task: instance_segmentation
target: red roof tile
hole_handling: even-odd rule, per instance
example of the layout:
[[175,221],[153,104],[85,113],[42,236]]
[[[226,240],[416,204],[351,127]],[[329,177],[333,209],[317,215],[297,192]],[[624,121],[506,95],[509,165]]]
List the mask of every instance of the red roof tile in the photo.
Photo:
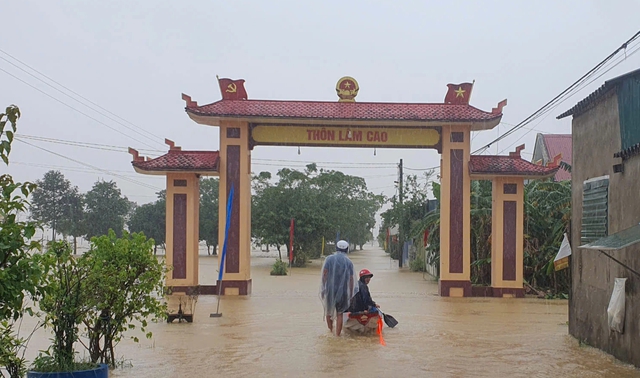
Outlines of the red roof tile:
[[132,165],[136,168],[143,171],[186,171],[209,172],[218,172],[219,164],[219,151],[184,151],[177,149],[172,149],[166,154],[150,160],[136,160],[132,161]]
[[186,111],[192,114],[202,116],[231,117],[289,118],[347,120],[383,120],[471,122],[499,121],[502,116],[502,104],[492,112],[486,112],[469,105],[434,104],[422,103],[407,103],[327,102],[301,101],[245,100],[222,100],[211,104],[199,106],[194,102],[190,101],[190,97],[186,96],[188,98]]
[[552,176],[558,169],[558,167],[545,167],[531,163],[518,156],[475,155],[470,156],[469,169],[471,175],[490,175],[528,177],[533,177],[542,178]]
[[[563,155],[560,160],[570,165],[572,164],[572,138],[571,134],[542,134],[542,136],[549,158],[552,159],[559,154]],[[554,177],[556,181],[571,180],[571,173],[563,169],[559,169]]]

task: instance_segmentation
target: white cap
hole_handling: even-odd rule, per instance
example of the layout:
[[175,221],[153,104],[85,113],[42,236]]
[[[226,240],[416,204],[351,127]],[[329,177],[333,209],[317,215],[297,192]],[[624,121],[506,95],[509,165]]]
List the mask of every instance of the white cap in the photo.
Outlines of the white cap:
[[336,247],[341,250],[345,250],[349,248],[349,245],[345,240],[341,240],[337,242]]

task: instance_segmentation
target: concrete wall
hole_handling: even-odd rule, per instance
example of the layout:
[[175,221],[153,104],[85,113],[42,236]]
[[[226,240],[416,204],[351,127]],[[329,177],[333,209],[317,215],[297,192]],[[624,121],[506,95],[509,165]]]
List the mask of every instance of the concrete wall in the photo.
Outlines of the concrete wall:
[[[614,159],[613,154],[621,149],[617,96],[614,90],[590,110],[574,118],[572,123],[573,145],[572,188],[572,215],[571,242],[573,253],[571,262],[572,286],[569,313],[569,333],[579,340],[603,350],[621,360],[640,366],[640,278],[599,252],[579,248],[581,230],[583,182],[588,179],[608,175],[610,180],[608,213],[609,235],[640,223],[640,156],[635,156],[625,162],[625,173],[613,173],[613,165],[619,163],[619,159]],[[616,277],[627,277],[626,290],[626,312],[624,333],[620,334],[609,330],[607,310]],[[640,244],[611,253],[613,257],[640,271]]]

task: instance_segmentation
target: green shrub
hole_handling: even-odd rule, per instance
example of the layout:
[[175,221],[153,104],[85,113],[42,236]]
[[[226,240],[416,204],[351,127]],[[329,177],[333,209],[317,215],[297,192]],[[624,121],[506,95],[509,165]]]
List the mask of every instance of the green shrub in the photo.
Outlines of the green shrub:
[[421,254],[417,254],[416,258],[409,263],[410,270],[416,272],[424,272],[426,269],[426,267],[424,259]]
[[272,268],[270,275],[275,276],[280,276],[287,275],[288,272],[287,263],[281,259],[277,259]]

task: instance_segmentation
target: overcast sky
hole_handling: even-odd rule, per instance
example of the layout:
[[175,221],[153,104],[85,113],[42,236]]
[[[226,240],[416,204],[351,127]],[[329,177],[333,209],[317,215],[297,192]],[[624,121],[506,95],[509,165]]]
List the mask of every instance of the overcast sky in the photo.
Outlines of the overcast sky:
[[[471,148],[476,149],[519,122],[562,91],[637,32],[640,0],[514,1],[214,1],[210,0],[170,1],[19,0],[3,2],[0,62],[0,107],[15,103],[23,112],[18,134],[88,143],[156,150],[153,154],[162,154],[165,136],[186,149],[219,149],[218,128],[202,126],[190,120],[184,111],[183,91],[202,105],[221,99],[215,76],[245,79],[249,99],[265,99],[337,101],[335,86],[340,77],[349,75],[357,79],[361,88],[356,101],[387,102],[443,102],[448,84],[476,80],[470,104],[488,112],[506,97],[503,122],[496,130],[475,133]],[[84,192],[98,179],[115,180],[126,196],[139,203],[153,201],[157,190],[164,188],[164,178],[139,175],[132,170],[130,154],[27,139],[23,140],[54,152],[122,176],[115,177],[16,141],[9,171],[18,180],[38,180],[48,169],[58,169]],[[369,188],[388,195],[394,194],[395,164],[402,158],[408,173],[420,173],[420,169],[440,165],[436,150],[390,150],[356,149],[307,148],[257,147],[253,153],[253,171],[269,170],[275,173],[281,166],[302,167],[304,162],[343,162],[319,165],[366,177]],[[609,79],[640,67],[640,55],[635,53],[544,117],[492,147],[487,153],[506,153],[525,142],[524,158],[530,159],[537,132],[570,133],[570,118],[559,121],[554,118]],[[5,54],[10,55],[111,112],[108,119],[17,68],[29,69]],[[353,163],[381,163],[378,167]],[[277,163],[266,159],[291,161]]]

